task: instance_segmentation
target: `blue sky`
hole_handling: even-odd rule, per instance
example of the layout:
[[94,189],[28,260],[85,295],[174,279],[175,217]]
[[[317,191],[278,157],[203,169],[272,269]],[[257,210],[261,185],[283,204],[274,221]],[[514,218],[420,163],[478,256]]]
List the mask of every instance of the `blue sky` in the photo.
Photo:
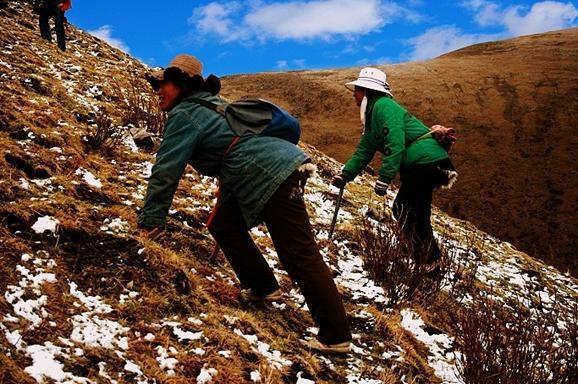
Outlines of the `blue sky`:
[[373,0],[272,0],[195,1],[177,0],[153,1],[148,0],[134,1],[103,0],[95,1],[73,0],[73,8],[66,14],[70,22],[153,66],[165,66],[177,53],[190,53],[202,60],[205,66],[205,75],[213,73],[219,76],[230,74],[268,71],[333,68],[383,64],[428,59],[471,44],[578,26],[578,4],[573,1],[539,1],[495,0],[431,1],[417,0],[395,1]]

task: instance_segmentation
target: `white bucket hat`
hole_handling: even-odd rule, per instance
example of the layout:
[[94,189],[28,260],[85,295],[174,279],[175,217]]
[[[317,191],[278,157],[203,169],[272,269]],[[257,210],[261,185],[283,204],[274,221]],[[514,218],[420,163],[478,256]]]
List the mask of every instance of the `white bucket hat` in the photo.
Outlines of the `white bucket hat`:
[[349,82],[344,85],[349,89],[353,91],[356,86],[377,91],[388,94],[389,96],[393,97],[390,86],[386,80],[386,74],[382,71],[376,68],[368,67],[361,70],[357,80]]

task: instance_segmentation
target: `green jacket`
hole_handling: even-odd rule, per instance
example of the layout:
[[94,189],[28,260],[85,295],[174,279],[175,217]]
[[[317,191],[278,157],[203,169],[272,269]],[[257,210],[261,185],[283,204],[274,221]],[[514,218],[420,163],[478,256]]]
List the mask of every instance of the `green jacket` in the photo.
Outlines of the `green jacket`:
[[354,154],[347,162],[342,171],[347,181],[353,180],[358,174],[362,172],[372,159],[377,150],[384,155],[379,173],[379,180],[389,184],[399,171],[416,164],[426,164],[436,162],[448,158],[448,154],[438,143],[435,139],[430,136],[417,140],[429,131],[429,128],[399,105],[394,99],[386,96],[380,96],[369,99],[366,115],[366,128]]
[[[180,179],[187,164],[191,164],[202,175],[218,177],[221,183],[221,198],[226,199],[234,197],[237,201],[247,225],[251,227],[258,224],[263,207],[285,179],[309,157],[296,146],[284,140],[272,137],[258,136],[243,137],[232,148],[228,154],[223,156],[235,137],[224,117],[209,109],[196,103],[185,100],[170,111],[164,130],[163,137],[149,181],[144,206],[138,220],[141,227],[161,227],[165,225],[167,215]],[[221,99],[206,92],[200,92],[190,96],[207,100],[219,104]]]

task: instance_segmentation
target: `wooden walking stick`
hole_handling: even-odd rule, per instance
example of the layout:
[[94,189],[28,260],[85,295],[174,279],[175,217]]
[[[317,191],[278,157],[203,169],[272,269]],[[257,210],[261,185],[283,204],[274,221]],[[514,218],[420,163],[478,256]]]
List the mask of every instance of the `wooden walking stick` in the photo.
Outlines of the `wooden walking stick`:
[[342,200],[343,193],[344,191],[345,185],[340,188],[340,189],[337,201],[330,230],[329,235],[329,239],[331,239],[333,235],[335,228],[338,214],[339,210]]

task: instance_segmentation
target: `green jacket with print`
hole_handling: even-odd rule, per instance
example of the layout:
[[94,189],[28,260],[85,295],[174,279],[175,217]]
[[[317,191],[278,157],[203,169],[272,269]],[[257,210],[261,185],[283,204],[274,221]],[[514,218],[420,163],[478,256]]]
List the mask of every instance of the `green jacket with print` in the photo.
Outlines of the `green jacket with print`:
[[383,158],[379,173],[379,180],[389,184],[399,171],[412,165],[433,163],[448,158],[448,154],[431,135],[417,141],[430,129],[391,98],[386,96],[380,96],[369,99],[366,114],[366,128],[354,154],[346,163],[342,171],[347,181],[353,180],[358,174],[362,172],[372,159],[376,151],[383,153]]
[[[164,130],[163,137],[149,181],[144,206],[138,220],[140,227],[161,227],[165,225],[166,218],[179,182],[187,164],[191,164],[199,173],[208,176],[217,176],[221,184],[221,199],[235,198],[249,227],[258,224],[263,207],[284,180],[308,158],[302,150],[293,144],[281,139],[263,136],[242,137],[232,148],[225,157],[225,153],[235,137],[224,117],[209,109],[191,101],[183,100],[169,113]],[[206,92],[200,92],[190,96],[219,104],[221,99]]]

